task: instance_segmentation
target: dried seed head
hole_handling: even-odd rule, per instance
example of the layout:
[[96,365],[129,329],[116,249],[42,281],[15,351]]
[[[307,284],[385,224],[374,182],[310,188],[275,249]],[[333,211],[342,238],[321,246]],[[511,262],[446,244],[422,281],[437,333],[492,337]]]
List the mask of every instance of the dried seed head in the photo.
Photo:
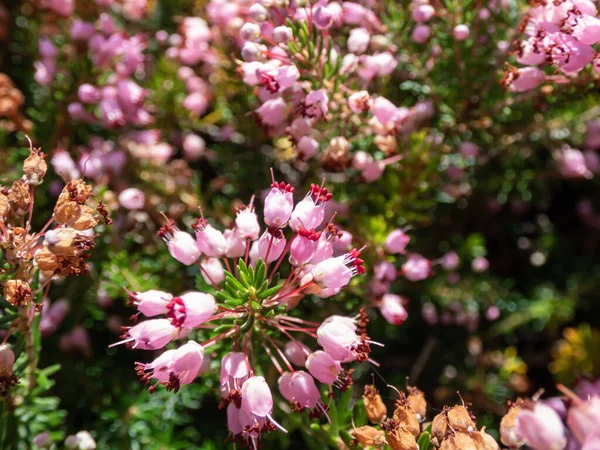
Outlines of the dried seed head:
[[20,180],[15,181],[12,186],[8,193],[8,199],[10,203],[11,210],[15,215],[20,216],[24,216],[28,212],[30,204],[31,198],[28,184],[22,179],[18,179]]
[[5,299],[10,303],[15,306],[19,306],[29,304],[32,300],[32,291],[28,283],[22,280],[10,280],[6,282],[3,291]]
[[397,147],[397,141],[395,135],[387,135],[383,136],[381,135],[377,135],[374,140],[375,145],[383,152],[388,156],[392,155],[392,154],[396,153]]
[[0,220],[5,221],[6,221],[7,218],[10,211],[10,202],[8,198],[4,193],[0,191]]
[[500,425],[500,437],[503,444],[509,447],[519,447],[525,444],[525,441],[519,433],[517,427],[517,417],[522,408],[522,400],[518,399],[508,412],[502,419]]
[[408,401],[417,415],[417,419],[421,422],[425,420],[427,407],[427,404],[424,393],[416,387],[407,387],[409,394],[407,398]]
[[333,172],[342,172],[348,165],[350,160],[349,157],[349,142],[343,137],[336,137],[330,140],[330,145],[324,151],[321,158],[321,165],[327,170]]
[[386,444],[385,436],[384,432],[373,427],[369,426],[361,426],[363,427],[356,428],[351,431],[351,434],[356,441],[361,444],[365,446],[371,446],[379,448]]
[[13,368],[15,360],[15,356],[13,352],[10,347],[6,344],[2,344],[0,347],[0,378],[8,378],[12,376],[13,372]]
[[417,437],[420,433],[420,427],[416,412],[412,407],[404,393],[401,392],[399,398],[396,402],[396,408],[393,417],[394,421],[397,422],[399,427],[404,429]]
[[44,159],[45,158],[45,154],[41,152],[41,149],[35,149],[30,146],[30,153],[24,162],[23,173],[24,171],[24,177],[28,185],[37,185],[41,184],[46,173],[47,169],[47,165]]
[[376,389],[373,385],[366,385],[365,388],[363,397],[365,409],[367,414],[368,419],[373,423],[379,423],[385,418],[387,414],[387,410],[385,405],[381,397]]
[[416,442],[416,437],[412,433],[408,431],[403,428],[398,427],[394,427],[389,430],[387,436],[388,440],[388,444],[392,450],[418,450],[418,446]]
[[475,424],[469,412],[465,406],[457,405],[451,408],[449,407],[444,407],[443,411],[434,418],[431,431],[432,439],[438,446],[443,442],[450,433],[459,432],[467,433],[475,430]]
[[65,227],[49,231],[46,234],[44,243],[51,252],[59,256],[75,256],[89,250],[94,247],[93,239],[82,234],[72,228]]
[[98,221],[95,216],[95,212],[96,210],[86,205],[81,205],[81,213],[79,217],[71,224],[72,228],[81,231],[90,230],[98,224]]
[[481,450],[481,447],[477,443],[473,437],[469,434],[460,432],[447,437],[442,443],[440,450]]
[[479,448],[481,450],[501,450],[498,444],[493,437],[486,433],[484,426],[477,435],[478,436]]
[[34,259],[39,268],[43,272],[48,272],[55,273],[59,268],[57,256],[53,253],[47,248],[43,248],[35,252]]

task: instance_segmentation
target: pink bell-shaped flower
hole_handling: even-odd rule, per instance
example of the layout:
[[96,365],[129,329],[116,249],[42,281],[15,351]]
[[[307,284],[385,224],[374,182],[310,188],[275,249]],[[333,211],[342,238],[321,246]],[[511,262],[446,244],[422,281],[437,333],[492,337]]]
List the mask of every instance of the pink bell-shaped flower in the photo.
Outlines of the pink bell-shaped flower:
[[385,250],[389,253],[403,253],[407,245],[411,238],[400,229],[394,229],[387,237],[385,243]]
[[322,288],[328,288],[337,289],[346,286],[354,275],[366,272],[362,265],[364,261],[359,258],[360,252],[355,249],[344,255],[337,257],[328,259],[319,263],[312,268],[313,281]]
[[169,252],[173,258],[186,265],[191,265],[197,261],[201,253],[199,248],[191,235],[172,227],[172,230],[168,233],[163,234],[162,236],[166,241]]
[[244,256],[246,247],[246,244],[242,238],[233,230],[225,230],[223,234],[225,238],[227,246],[225,256],[229,258],[238,258]]
[[227,249],[227,243],[223,234],[223,233],[213,227],[203,219],[198,219],[196,223],[193,226],[196,232],[196,242],[199,249],[206,255],[210,257],[222,257],[225,253]]
[[171,324],[170,320],[166,319],[152,319],[140,323],[129,329],[124,337],[123,343],[133,342],[132,348],[147,350],[156,350],[162,348],[171,341],[179,337],[179,329]]
[[571,408],[569,408],[566,422],[572,432],[580,443],[584,443],[591,434],[598,430],[598,423],[600,423],[600,396],[593,396],[585,401],[578,399]]
[[260,232],[260,226],[258,222],[258,219],[253,207],[246,207],[239,210],[235,220],[236,228],[236,232],[241,239],[254,241],[254,240],[258,239]]
[[283,234],[279,228],[269,228],[262,235],[258,242],[258,254],[265,262],[269,263],[278,259],[283,252],[286,246],[286,240]]
[[289,390],[294,402],[297,402],[300,407],[312,409],[316,407],[321,398],[320,393],[316,385],[313,377],[308,373],[304,371],[296,371],[291,376],[289,382]]
[[167,305],[171,300],[174,297],[169,293],[157,290],[149,290],[151,291],[130,293],[130,298],[133,304],[137,306],[139,312],[141,312],[144,316],[149,317],[155,316],[161,314],[167,314],[168,310]]
[[383,295],[379,306],[381,313],[388,323],[395,325],[400,325],[408,318],[408,314],[403,305],[403,298],[397,295],[388,293],[388,294]]
[[215,286],[219,286],[223,281],[225,277],[224,270],[223,266],[219,258],[206,258],[200,265],[201,269],[201,273],[205,281],[209,284]]
[[282,182],[278,184],[274,181],[269,192],[264,201],[264,220],[267,226],[281,228],[285,227],[293,210],[294,205],[293,194],[294,188],[287,184],[287,185]]
[[243,383],[251,376],[252,372],[246,354],[241,352],[231,352],[224,356],[221,362],[220,381],[222,396],[226,397],[230,395],[231,392],[240,390]]
[[193,382],[202,367],[204,356],[204,350],[203,346],[194,341],[191,340],[176,350],[176,356],[173,362],[172,370],[177,378],[177,384],[189,384]]
[[385,260],[379,262],[375,264],[374,269],[375,279],[386,282],[391,282],[395,280],[397,276],[397,271],[395,266],[390,261]]
[[519,433],[524,439],[529,447],[534,450],[564,450],[566,443],[565,428],[562,421],[557,413],[549,406],[541,402],[536,402],[531,408],[523,407],[517,417],[517,428]]
[[264,378],[260,376],[254,376],[247,379],[242,386],[242,396],[241,407],[249,416],[266,417],[272,412],[273,406],[273,398],[269,387]]
[[310,349],[304,344],[298,341],[289,341],[286,345],[284,349],[284,353],[285,355],[291,363],[297,366],[304,366],[308,355],[310,354]]
[[355,359],[353,351],[356,345],[360,344],[360,339],[352,328],[348,327],[342,322],[329,322],[321,325],[317,331],[318,343],[323,347],[324,351],[336,361],[345,362],[349,362]]
[[173,298],[167,306],[168,311],[167,315],[171,321],[171,325],[182,328],[195,328],[207,321],[214,313],[216,308],[216,302],[212,295],[199,292],[189,292],[178,297]]
[[342,370],[340,362],[333,359],[325,352],[320,350],[313,353],[307,358],[306,367],[312,376],[320,382],[331,386],[338,378],[338,376]]
[[412,253],[408,257],[406,262],[402,266],[402,273],[404,277],[411,281],[418,281],[423,280],[431,276],[431,262],[420,254]]
[[309,230],[302,228],[298,231],[298,235],[293,240],[290,247],[290,263],[295,266],[302,266],[308,263],[313,257],[317,249],[321,235],[321,232],[317,232],[313,229]]

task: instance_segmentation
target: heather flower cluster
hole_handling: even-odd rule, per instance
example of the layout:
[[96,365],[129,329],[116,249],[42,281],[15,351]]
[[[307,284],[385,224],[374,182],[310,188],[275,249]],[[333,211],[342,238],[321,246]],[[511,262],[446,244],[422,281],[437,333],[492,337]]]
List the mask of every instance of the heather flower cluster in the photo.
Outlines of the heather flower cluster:
[[[381,176],[386,166],[398,161],[396,134],[409,134],[432,114],[432,104],[423,101],[412,108],[398,107],[383,96],[368,91],[373,81],[390,77],[397,65],[396,48],[385,34],[383,25],[373,12],[358,2],[330,2],[282,7],[270,2],[258,2],[248,8],[246,19],[239,32],[242,41],[240,70],[244,83],[252,87],[261,105],[254,110],[257,121],[273,137],[286,136],[293,145],[296,158],[306,160],[319,157],[323,167],[336,173],[352,166],[366,183],[374,182]],[[389,158],[377,159],[363,151],[352,152],[353,142],[367,137]],[[317,86],[315,80],[322,80]]]
[[[165,351],[152,362],[137,364],[138,374],[153,392],[160,383],[168,390],[178,391],[182,385],[192,383],[203,369],[207,356],[205,350],[219,343],[221,349],[230,349],[221,360],[221,406],[227,409],[228,426],[232,436],[256,449],[261,433],[283,428],[273,417],[273,389],[263,376],[267,371],[257,354],[263,350],[279,374],[278,388],[281,396],[290,402],[293,410],[309,410],[312,417],[327,415],[327,407],[322,400],[319,385],[344,390],[352,383],[352,370],[345,365],[354,361],[370,361],[370,340],[366,333],[367,316],[364,311],[354,317],[332,316],[318,324],[290,314],[306,295],[313,294],[325,298],[336,295],[358,274],[365,273],[359,250],[339,251],[340,234],[331,217],[326,217],[326,206],[333,196],[324,185],[312,184],[309,191],[298,202],[294,197],[294,187],[274,180],[264,202],[262,222],[255,210],[254,199],[237,210],[233,228],[224,230],[212,225],[202,214],[192,226],[195,236],[180,229],[169,219],[158,233],[165,241],[171,256],[185,265],[197,265],[207,285],[215,288],[215,293],[192,291],[176,295],[156,290],[129,293],[132,304],[138,308],[138,315],[150,318],[126,329],[121,342],[134,349],[157,350],[176,340],[189,339],[186,344]],[[210,338],[199,343],[188,338],[200,330]]]
[[[597,49],[593,46],[600,41],[600,21],[596,5],[589,0],[536,1],[523,18],[519,30],[526,36],[521,40],[516,42],[514,51],[519,68],[509,65],[502,82],[512,91],[519,92],[531,90],[548,81],[560,84],[569,83],[579,78],[580,82],[593,79],[593,72],[600,73],[600,61],[597,57]],[[547,75],[543,68],[544,64],[557,68],[558,75]]]

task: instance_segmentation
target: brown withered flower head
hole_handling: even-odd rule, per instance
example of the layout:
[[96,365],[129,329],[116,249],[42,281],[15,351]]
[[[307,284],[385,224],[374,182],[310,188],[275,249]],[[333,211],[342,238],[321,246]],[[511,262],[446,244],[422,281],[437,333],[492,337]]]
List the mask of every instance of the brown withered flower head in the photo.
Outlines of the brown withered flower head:
[[354,428],[351,432],[351,434],[356,442],[364,446],[379,448],[383,447],[386,443],[385,435],[383,431],[377,429],[371,426],[363,426],[358,428]]
[[439,446],[450,434],[457,432],[462,432],[466,433],[475,430],[475,424],[471,415],[465,406],[461,405],[457,405],[452,408],[445,406],[441,413],[434,417],[431,430],[432,442]]
[[8,198],[10,205],[10,211],[15,215],[20,217],[25,215],[29,210],[31,198],[29,186],[24,179],[19,179],[13,183],[12,187],[8,190]]
[[398,400],[396,400],[396,406],[393,417],[394,421],[398,423],[400,427],[411,433],[414,437],[420,435],[420,428],[419,421],[417,417],[417,414],[403,392],[400,392]]
[[21,306],[26,305],[32,302],[32,289],[26,281],[17,279],[13,280],[9,280],[5,283],[3,291],[4,297],[9,303],[15,306]]
[[427,403],[424,393],[416,387],[406,386],[409,393],[407,399],[410,404],[415,412],[416,412],[417,418],[420,422],[424,421],[426,417]]
[[500,438],[502,443],[507,446],[517,448],[525,444],[524,440],[519,433],[517,427],[517,418],[523,407],[524,402],[521,398],[516,401],[509,404],[510,409],[506,415],[502,419],[500,425]]
[[30,146],[30,153],[24,162],[23,168],[24,178],[27,184],[36,186],[42,183],[47,170],[47,164],[45,160],[45,154],[38,148],[33,148],[32,143]]
[[382,427],[387,431],[387,436],[388,444],[392,450],[418,450],[418,447],[415,435],[404,427],[397,421],[393,419],[390,419],[382,423]]
[[364,405],[368,419],[373,423],[378,423],[382,421],[386,417],[387,413],[387,409],[383,401],[381,396],[378,392],[374,385],[366,385],[364,391],[363,399],[364,401]]

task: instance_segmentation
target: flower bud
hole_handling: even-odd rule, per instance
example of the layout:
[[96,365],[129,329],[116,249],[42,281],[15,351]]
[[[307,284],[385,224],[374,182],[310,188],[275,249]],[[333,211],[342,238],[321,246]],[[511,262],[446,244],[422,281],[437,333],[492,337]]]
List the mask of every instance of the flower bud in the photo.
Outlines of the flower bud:
[[385,250],[389,253],[403,253],[410,239],[410,237],[404,233],[404,231],[400,229],[394,229],[387,237],[385,243]]
[[462,41],[467,40],[470,34],[470,31],[468,26],[464,24],[459,24],[454,27],[453,32],[453,36],[455,40],[460,41]]
[[127,188],[120,193],[118,199],[121,206],[129,210],[142,209],[145,203],[145,194],[140,190],[136,188]]
[[2,344],[0,347],[0,378],[10,378],[13,373],[13,368],[15,360],[15,356],[11,348],[6,344]]
[[276,27],[273,31],[273,39],[276,43],[285,44],[292,38],[292,31],[289,27],[285,26],[278,26],[280,27]]

